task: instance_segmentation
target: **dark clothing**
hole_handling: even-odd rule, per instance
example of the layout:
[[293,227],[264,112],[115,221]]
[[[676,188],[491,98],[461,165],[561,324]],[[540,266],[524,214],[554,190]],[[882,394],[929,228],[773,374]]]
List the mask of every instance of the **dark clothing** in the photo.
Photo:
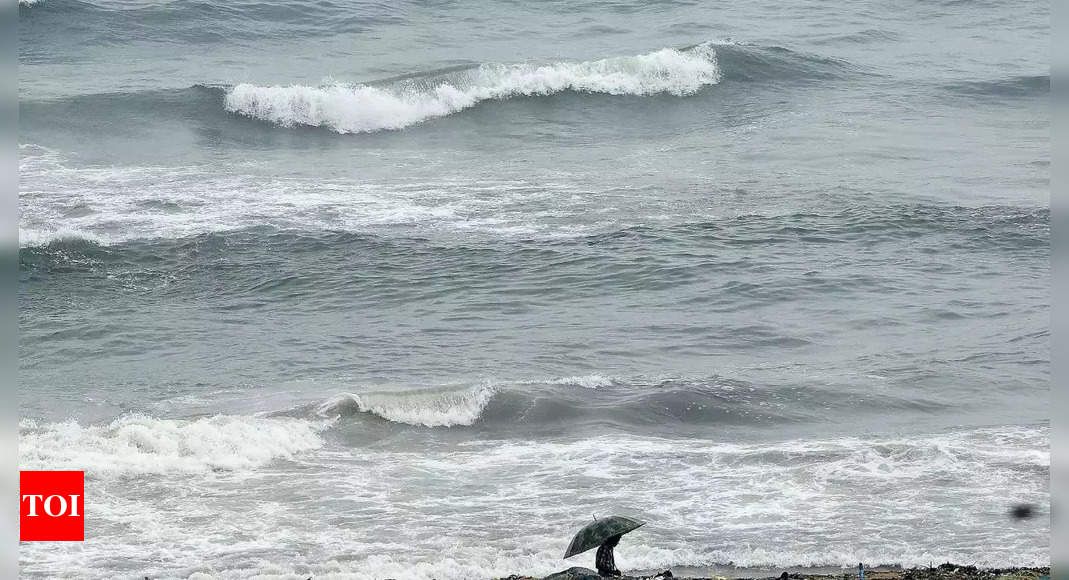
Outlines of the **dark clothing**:
[[602,576],[621,576],[620,571],[616,569],[614,561],[613,549],[616,544],[615,542],[606,542],[599,547],[596,554],[595,562],[598,572]]

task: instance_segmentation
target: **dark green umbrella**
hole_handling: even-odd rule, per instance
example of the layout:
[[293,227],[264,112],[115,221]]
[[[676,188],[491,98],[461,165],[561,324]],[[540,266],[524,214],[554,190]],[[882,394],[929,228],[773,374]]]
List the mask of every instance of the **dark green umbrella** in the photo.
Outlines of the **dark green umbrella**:
[[574,537],[566,551],[564,558],[568,558],[599,546],[611,537],[627,533],[642,526],[645,522],[621,516],[611,516],[603,519],[597,519],[580,530]]

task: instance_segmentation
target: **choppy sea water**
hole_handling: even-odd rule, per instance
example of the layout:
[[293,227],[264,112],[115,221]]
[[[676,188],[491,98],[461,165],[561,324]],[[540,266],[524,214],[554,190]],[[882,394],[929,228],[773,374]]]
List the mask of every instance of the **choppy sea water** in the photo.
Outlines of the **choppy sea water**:
[[[20,467],[87,471],[86,543],[23,543],[19,552],[24,578],[472,578],[549,572],[593,559],[559,560],[572,534],[595,514],[623,513],[650,521],[616,549],[624,569],[909,565],[946,561],[992,566],[1049,564],[1049,5],[1042,2],[930,1],[879,5],[858,2],[364,2],[20,0]],[[1035,503],[1041,517],[1014,523],[1006,514],[1012,503]]]

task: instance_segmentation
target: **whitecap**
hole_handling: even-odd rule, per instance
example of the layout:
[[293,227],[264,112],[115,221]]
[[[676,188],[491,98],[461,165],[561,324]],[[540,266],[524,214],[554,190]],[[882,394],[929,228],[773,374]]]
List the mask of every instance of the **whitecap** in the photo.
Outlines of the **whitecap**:
[[407,127],[433,118],[443,117],[471,107],[483,101],[556,94],[564,91],[643,96],[658,94],[686,96],[719,82],[721,75],[712,44],[706,43],[684,50],[667,48],[641,55],[580,62],[558,62],[544,65],[522,64],[485,64],[474,69],[449,75],[430,83],[401,83],[391,86],[375,86],[334,83],[318,86],[265,86],[243,83],[230,88],[225,100],[227,110],[284,127],[303,126],[326,127],[340,133],[362,133]]

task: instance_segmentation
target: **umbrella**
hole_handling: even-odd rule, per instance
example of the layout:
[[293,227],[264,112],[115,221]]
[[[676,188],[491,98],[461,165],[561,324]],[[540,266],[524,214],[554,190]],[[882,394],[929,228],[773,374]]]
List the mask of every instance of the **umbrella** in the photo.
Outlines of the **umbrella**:
[[575,555],[599,546],[611,537],[630,532],[645,524],[644,522],[621,516],[612,516],[592,522],[579,531],[574,537],[566,551],[564,558],[569,558]]

